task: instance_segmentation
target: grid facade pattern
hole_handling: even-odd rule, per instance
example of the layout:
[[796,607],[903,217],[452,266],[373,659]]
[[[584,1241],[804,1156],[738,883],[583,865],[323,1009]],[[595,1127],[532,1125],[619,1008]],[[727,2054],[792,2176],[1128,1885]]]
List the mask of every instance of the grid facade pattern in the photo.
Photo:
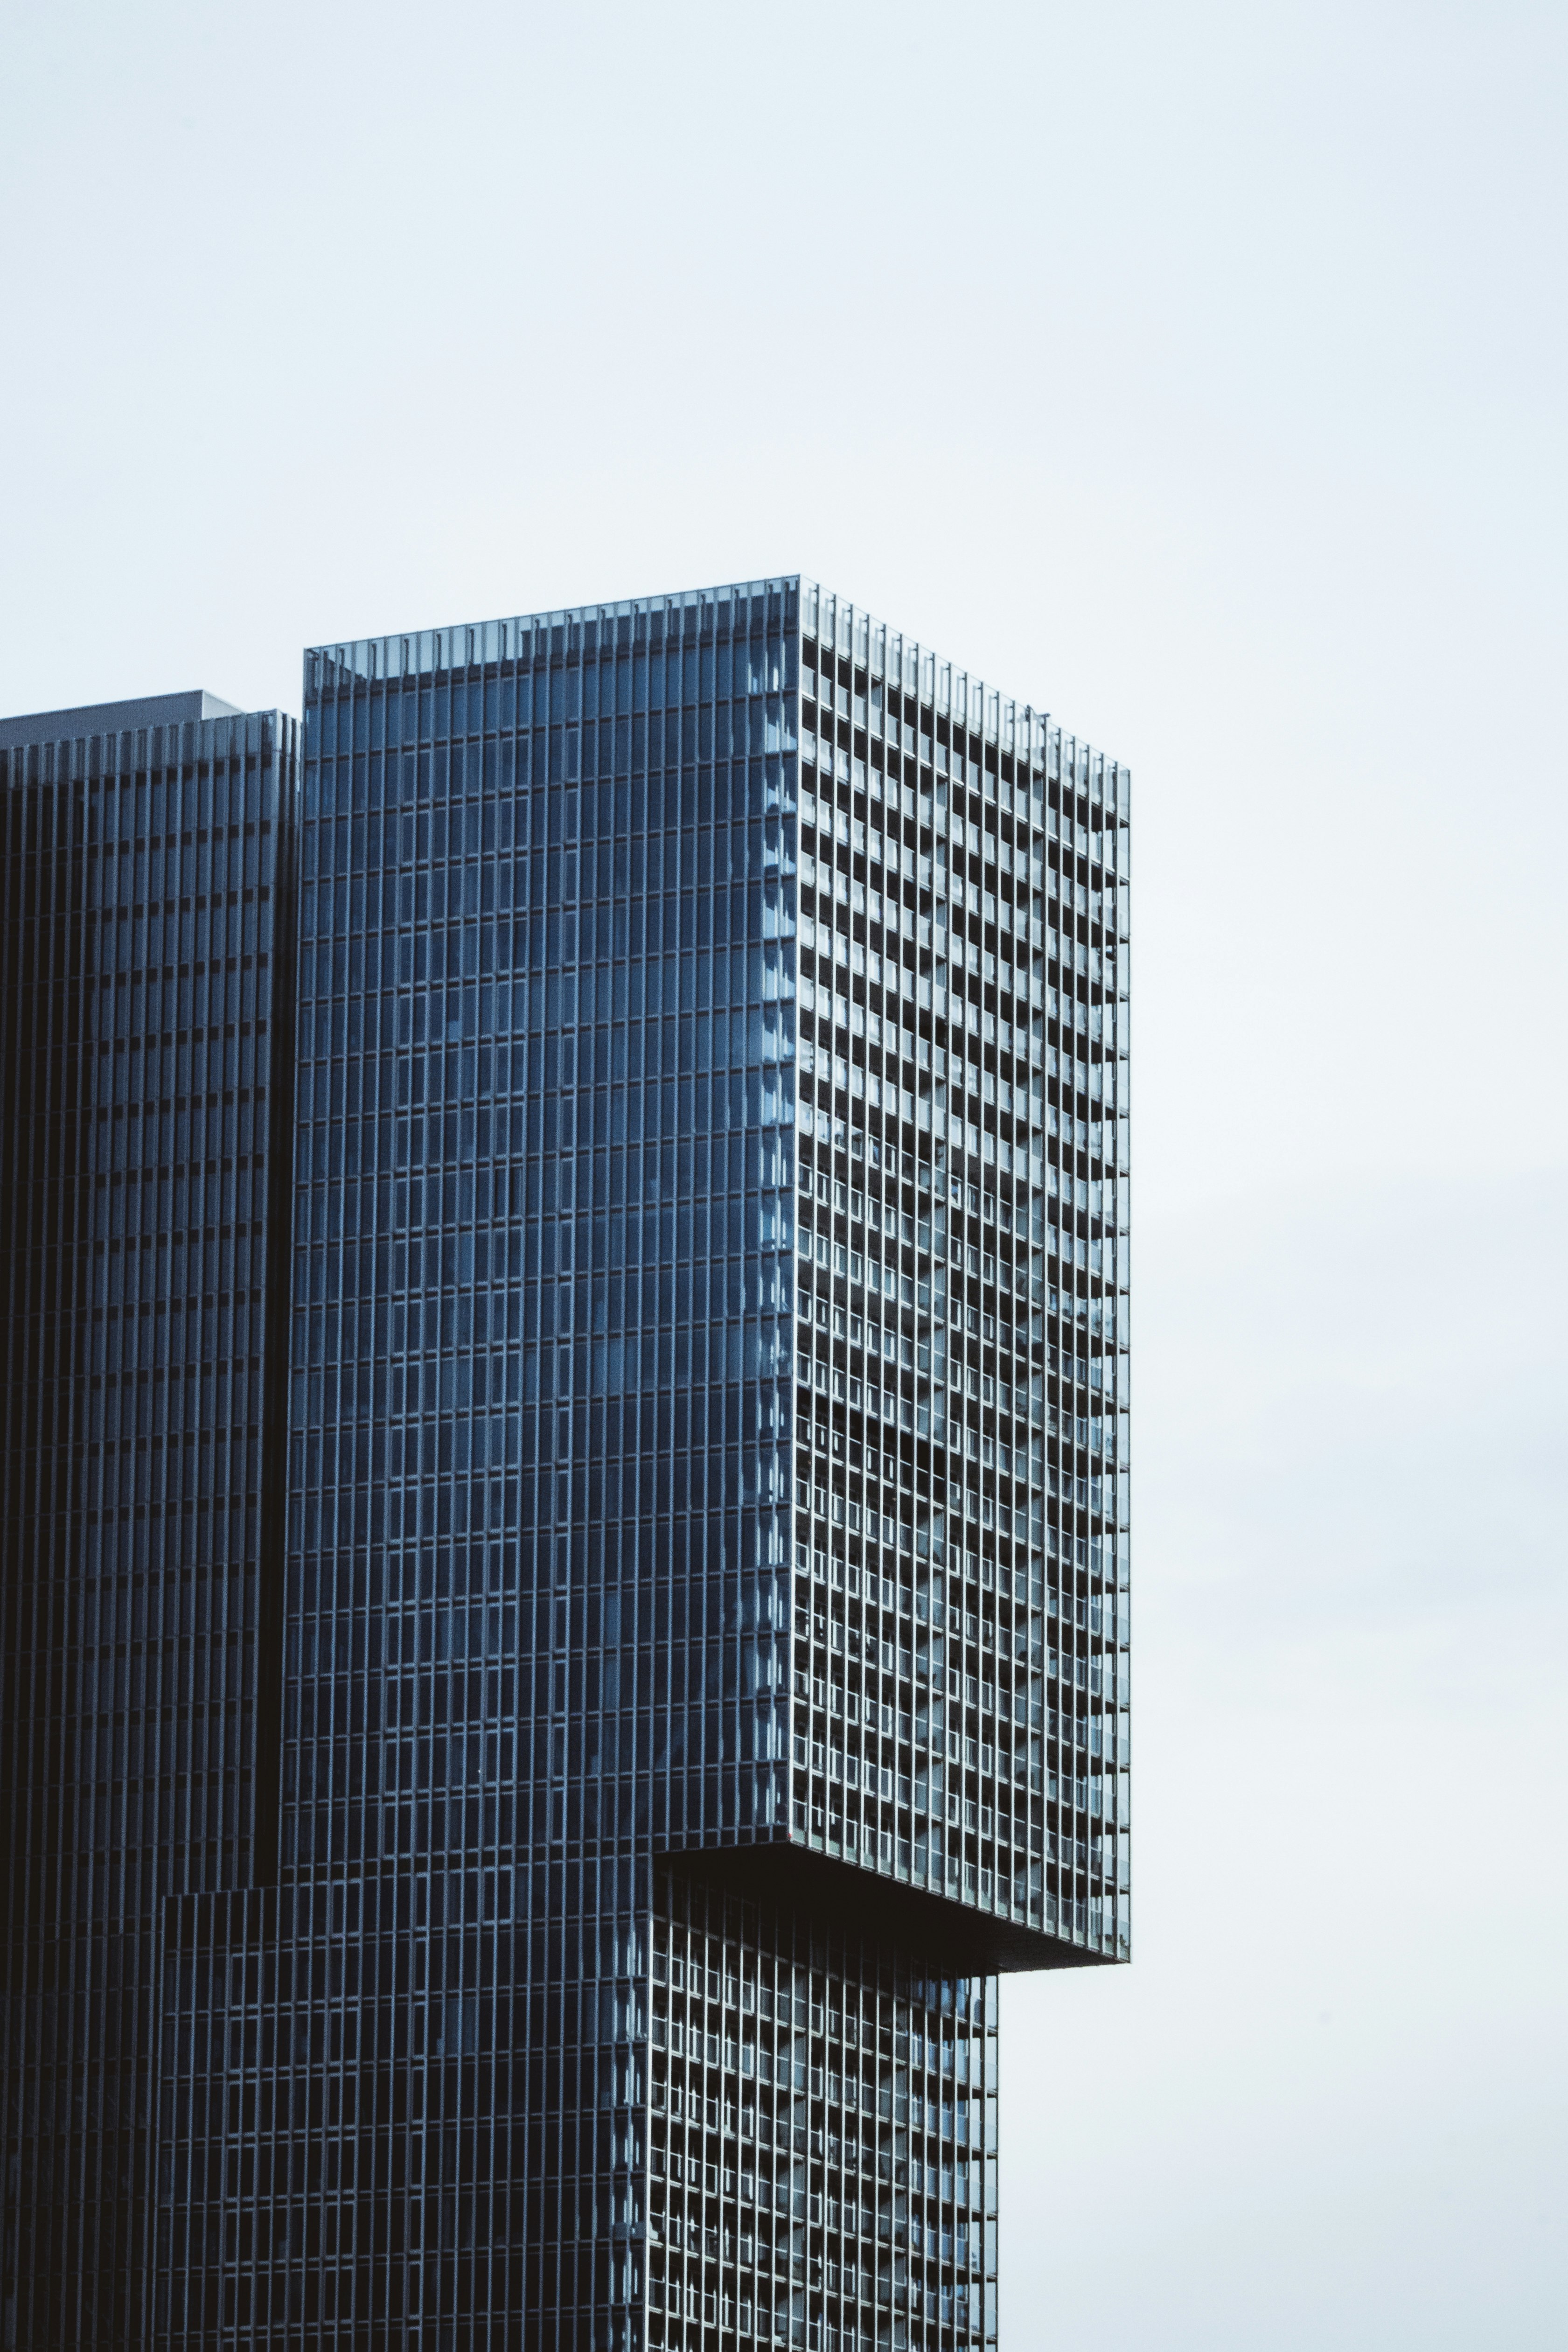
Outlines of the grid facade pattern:
[[[318,649],[306,655],[303,782],[269,952],[288,972],[292,1059],[267,1098],[293,1122],[267,1219],[272,1377],[242,1391],[260,1458],[260,1518],[201,1556],[255,1634],[214,1698],[235,1721],[235,1844],[159,1860],[134,1979],[159,2105],[141,2118],[136,2294],[161,2347],[289,2346],[938,2352],[996,2343],[998,1972],[1108,1962],[1128,1953],[1126,772],[804,579],[782,579]],[[14,1383],[50,1277],[21,1245],[5,1261]],[[58,1060],[29,1061],[36,1019],[7,1031],[8,1136]],[[7,1231],[79,1212],[62,1160]],[[6,1459],[14,1494],[46,1452],[36,1416]],[[44,2010],[10,2010],[34,2051]]]
[[159,2220],[157,2093],[166,1918],[172,1901],[244,1885],[270,1869],[276,1841],[281,1486],[269,1486],[265,1430],[280,1418],[274,1249],[282,1215],[277,1172],[288,1131],[289,919],[297,728],[273,712],[144,725],[131,704],[114,731],[49,740],[39,719],[0,739],[0,1476],[4,1485],[0,1585],[0,1858],[8,1918],[4,1983],[3,2341],[14,2346],[145,2344]]
[[831,1853],[951,1898],[1012,1932],[989,1946],[1029,1966],[1130,1949],[1128,1343],[1128,777],[1051,724],[808,584],[804,591],[799,860],[800,1332],[796,1434],[795,1831]]
[[956,1975],[895,1932],[882,1919],[835,1916],[831,1899],[770,1906],[704,1887],[672,1888],[653,1928],[647,2210],[648,2341],[656,2346],[800,2345],[828,2352],[892,2345],[925,2351],[997,2341],[997,1979]]

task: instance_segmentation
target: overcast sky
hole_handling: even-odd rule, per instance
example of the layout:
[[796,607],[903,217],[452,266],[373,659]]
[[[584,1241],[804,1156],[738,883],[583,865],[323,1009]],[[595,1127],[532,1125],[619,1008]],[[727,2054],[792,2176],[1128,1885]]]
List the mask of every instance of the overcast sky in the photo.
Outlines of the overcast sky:
[[1008,1985],[1003,2095],[1003,2352],[1101,2340],[1124,2352],[1555,2352],[1568,2338],[1565,1798],[1563,742],[1567,16],[1561,5],[835,5],[106,6],[13,0],[0,23],[0,710],[189,687],[297,709],[303,643],[803,568],[1132,763],[1135,783],[1135,1966]]

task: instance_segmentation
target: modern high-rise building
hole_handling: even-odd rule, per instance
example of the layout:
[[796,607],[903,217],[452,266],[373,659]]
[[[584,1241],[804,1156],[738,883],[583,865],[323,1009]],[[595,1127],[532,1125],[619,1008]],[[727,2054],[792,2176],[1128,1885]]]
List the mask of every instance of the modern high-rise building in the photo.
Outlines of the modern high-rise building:
[[172,1881],[152,1958],[159,2099],[149,2126],[148,2337],[157,2345],[694,2347],[918,2352],[996,2342],[998,1976],[1127,1956],[1127,775],[1049,722],[802,580],[790,578],[316,649],[306,656],[290,1202],[273,1211],[270,1263],[289,1253],[288,1394],[261,1448],[287,1491],[275,1597],[277,1657],[272,1824],[224,1874]]
[[276,1877],[280,1701],[287,1245],[297,722],[274,712],[246,714],[200,692],[0,721],[0,1892],[5,1920],[0,1993],[0,2343],[24,2351],[148,2343],[156,2223],[169,2204],[159,2168],[160,2015],[179,1899]]

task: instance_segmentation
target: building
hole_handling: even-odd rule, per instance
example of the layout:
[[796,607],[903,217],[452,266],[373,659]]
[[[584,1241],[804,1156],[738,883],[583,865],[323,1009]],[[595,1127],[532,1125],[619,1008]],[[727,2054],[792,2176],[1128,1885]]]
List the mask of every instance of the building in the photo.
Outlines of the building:
[[801,579],[316,648],[306,656],[291,1206],[273,1230],[292,1257],[276,1858],[167,1906],[152,2339],[161,2345],[943,2347],[996,2341],[998,1974],[1012,1969],[1126,1957],[1126,776],[1108,761]]
[[0,2042],[4,2165],[0,2199],[0,2341],[20,2347],[146,2343],[159,2171],[158,2074],[167,1926],[181,1899],[276,1876],[284,1464],[271,1433],[283,1422],[290,1056],[293,870],[298,725],[194,693],[0,721],[0,1883],[6,1911]]

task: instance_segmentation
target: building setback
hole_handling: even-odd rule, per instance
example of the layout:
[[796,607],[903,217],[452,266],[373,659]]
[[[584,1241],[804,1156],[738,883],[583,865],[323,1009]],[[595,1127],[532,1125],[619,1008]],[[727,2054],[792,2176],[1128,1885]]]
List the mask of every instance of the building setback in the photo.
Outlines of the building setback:
[[[996,2342],[998,1975],[1127,1957],[1127,777],[1107,760],[806,581],[792,578],[317,649],[306,656],[290,1201],[274,1206],[270,1263],[289,1256],[287,1391],[267,1432],[286,1517],[272,1581],[262,1509],[255,1687],[277,1665],[269,1763],[242,1786],[277,1801],[227,1874],[169,1875],[138,1979],[154,1992],[159,2103],[139,2145],[158,2192],[137,2244],[157,2345],[944,2347]],[[26,1538],[7,1559],[6,1610],[45,1570]],[[37,1316],[17,1255],[10,1329]]]

